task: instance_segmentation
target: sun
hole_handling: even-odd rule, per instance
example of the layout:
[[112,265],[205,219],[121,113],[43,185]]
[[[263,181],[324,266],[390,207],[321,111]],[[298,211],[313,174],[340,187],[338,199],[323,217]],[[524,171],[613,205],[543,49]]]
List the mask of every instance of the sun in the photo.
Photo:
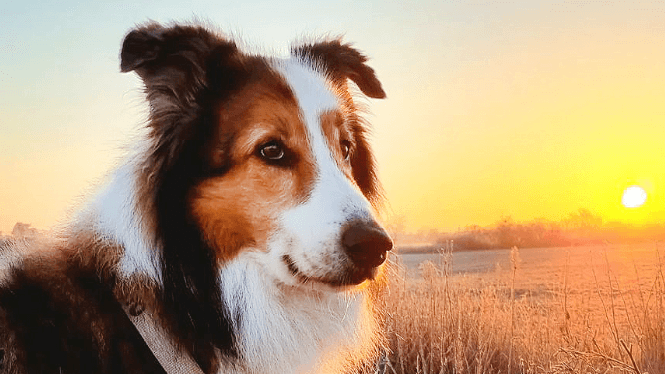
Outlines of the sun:
[[646,201],[647,197],[647,193],[642,187],[634,185],[626,188],[623,193],[621,201],[625,208],[637,208],[643,205]]

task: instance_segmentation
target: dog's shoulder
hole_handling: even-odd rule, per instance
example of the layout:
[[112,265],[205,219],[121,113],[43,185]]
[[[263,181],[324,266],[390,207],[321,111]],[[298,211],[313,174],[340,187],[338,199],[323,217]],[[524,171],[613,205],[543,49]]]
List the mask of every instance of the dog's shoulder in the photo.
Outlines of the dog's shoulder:
[[41,241],[30,242],[14,241],[0,247],[0,373],[81,373],[85,372],[106,373],[126,372],[137,373],[165,373],[140,336],[113,294],[112,277],[96,266],[89,266],[95,261],[86,261],[79,251],[66,250],[61,243]]

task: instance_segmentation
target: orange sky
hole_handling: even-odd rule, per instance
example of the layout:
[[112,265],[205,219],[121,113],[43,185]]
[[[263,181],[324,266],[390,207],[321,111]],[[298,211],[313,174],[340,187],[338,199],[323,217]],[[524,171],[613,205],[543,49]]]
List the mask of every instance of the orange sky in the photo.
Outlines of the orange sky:
[[[135,24],[150,19],[165,21],[199,16],[251,42],[282,53],[290,41],[306,34],[342,33],[368,54],[388,94],[388,100],[369,102],[374,129],[373,140],[388,201],[387,220],[403,222],[409,230],[436,228],[451,230],[473,224],[488,225],[507,215],[518,221],[542,218],[557,220],[584,207],[606,219],[640,224],[665,220],[665,5],[661,2],[584,2],[566,3],[517,1],[509,4],[443,4],[439,0],[390,5],[379,1],[321,2],[314,9],[309,2],[247,2],[226,7],[212,0],[195,6],[167,0],[159,8],[139,2],[123,5],[61,3],[36,10],[26,4],[13,5],[0,16],[0,232],[9,232],[17,220],[45,229],[64,219],[114,164],[145,115],[138,78],[118,72],[117,54],[123,34]],[[633,210],[620,205],[623,189],[636,183],[648,190],[647,204]]]
[[[665,94],[665,43],[661,36],[622,30],[623,43],[613,39],[619,31],[603,28],[582,36],[577,29],[558,33],[560,39],[546,43],[542,36],[524,35],[523,50],[515,47],[485,55],[486,60],[463,66],[448,85],[435,88],[441,94],[421,96],[422,104],[414,96],[403,98],[421,110],[400,115],[399,110],[382,108],[378,115],[399,116],[403,126],[402,130],[389,135],[400,151],[379,148],[387,171],[400,164],[402,173],[386,172],[384,178],[397,213],[406,216],[407,225],[413,227],[433,227],[436,221],[449,228],[473,222],[483,225],[493,223],[501,215],[508,215],[517,220],[527,220],[539,217],[557,219],[580,208],[588,208],[606,219],[642,223],[652,218],[665,219]],[[641,185],[648,191],[649,199],[643,207],[630,210],[619,205],[623,188],[633,184]]]

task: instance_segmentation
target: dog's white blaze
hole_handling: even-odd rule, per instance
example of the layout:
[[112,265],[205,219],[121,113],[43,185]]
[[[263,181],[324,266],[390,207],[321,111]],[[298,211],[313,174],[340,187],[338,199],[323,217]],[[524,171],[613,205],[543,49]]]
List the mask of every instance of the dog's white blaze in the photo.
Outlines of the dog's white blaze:
[[111,177],[108,183],[94,201],[92,205],[92,212],[83,211],[78,220],[83,221],[90,219],[90,213],[96,213],[96,221],[97,231],[111,240],[121,245],[125,249],[119,264],[119,272],[126,277],[136,273],[144,274],[161,284],[161,270],[159,266],[158,252],[152,242],[146,234],[144,228],[144,224],[138,208],[136,192],[136,167],[132,162],[128,162],[119,168]]
[[[351,219],[369,219],[371,215],[371,205],[356,186],[343,174],[334,158],[321,128],[320,114],[339,108],[340,104],[323,76],[294,58],[277,64],[276,68],[284,76],[295,96],[299,105],[302,118],[306,126],[316,168],[317,176],[313,189],[307,202],[285,212],[281,216],[282,231],[277,236],[287,234],[289,247],[283,248],[295,262],[298,269],[309,277],[323,277],[334,274],[344,266],[344,255],[339,245],[343,226]],[[284,244],[274,242],[273,246]]]

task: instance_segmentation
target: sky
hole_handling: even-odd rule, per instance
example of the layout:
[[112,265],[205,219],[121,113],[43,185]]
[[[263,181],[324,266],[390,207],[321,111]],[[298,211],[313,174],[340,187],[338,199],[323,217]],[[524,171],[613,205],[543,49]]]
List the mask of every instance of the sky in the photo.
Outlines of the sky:
[[[389,224],[397,222],[408,230],[455,230],[471,225],[488,226],[507,216],[518,222],[538,219],[559,220],[583,207],[610,221],[638,224],[665,222],[665,1],[513,1],[491,2],[437,1],[213,1],[77,2],[61,0],[4,4],[0,13],[0,232],[9,233],[16,222],[25,222],[43,230],[65,221],[93,192],[100,179],[115,167],[147,115],[139,80],[134,74],[120,74],[118,56],[123,37],[133,26],[152,20],[161,22],[198,20],[242,40],[244,44],[276,54],[286,54],[291,41],[318,35],[341,35],[367,54],[387,94],[387,100],[366,100],[373,129],[372,140],[387,199],[384,217]],[[636,184],[648,191],[645,205],[630,209],[621,205],[622,190]]]

